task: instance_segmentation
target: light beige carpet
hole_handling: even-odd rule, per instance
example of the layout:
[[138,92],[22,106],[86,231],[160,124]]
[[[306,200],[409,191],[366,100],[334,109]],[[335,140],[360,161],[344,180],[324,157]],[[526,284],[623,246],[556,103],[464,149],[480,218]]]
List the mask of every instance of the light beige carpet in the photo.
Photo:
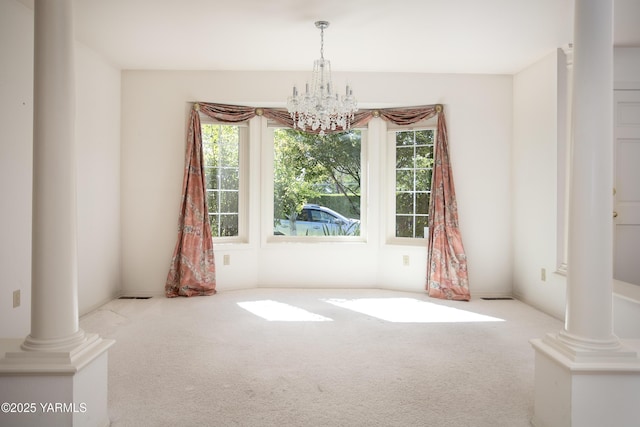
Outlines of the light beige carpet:
[[430,299],[426,294],[376,290],[331,290],[255,289],[223,292],[213,296],[169,299],[157,297],[147,300],[115,300],[81,318],[82,329],[117,341],[109,351],[109,412],[113,427],[174,426],[427,426],[529,427],[533,404],[534,353],[528,340],[562,328],[562,323],[516,300],[456,302]]

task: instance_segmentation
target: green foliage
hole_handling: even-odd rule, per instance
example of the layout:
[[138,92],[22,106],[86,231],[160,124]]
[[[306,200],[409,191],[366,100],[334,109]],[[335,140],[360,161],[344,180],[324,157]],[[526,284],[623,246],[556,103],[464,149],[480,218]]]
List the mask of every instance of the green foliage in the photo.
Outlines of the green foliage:
[[322,229],[323,227],[323,236],[360,236],[360,222],[350,224],[348,227],[331,227],[327,224],[323,224]]
[[304,140],[297,133],[287,132],[283,129],[275,130],[274,146],[274,220],[286,218],[292,222],[292,234],[294,230],[294,224],[297,214],[309,198],[316,196],[318,192],[314,188],[312,178],[316,173],[310,168],[301,166],[304,162]]
[[[308,202],[327,207],[343,215],[348,218],[360,219],[360,214],[359,209],[353,209],[354,197],[348,197],[343,194],[321,194],[319,197],[310,199]],[[359,202],[359,198],[356,198],[356,202]]]
[[238,126],[203,123],[201,126],[204,158],[203,159],[205,167],[238,168],[239,164],[239,131]]

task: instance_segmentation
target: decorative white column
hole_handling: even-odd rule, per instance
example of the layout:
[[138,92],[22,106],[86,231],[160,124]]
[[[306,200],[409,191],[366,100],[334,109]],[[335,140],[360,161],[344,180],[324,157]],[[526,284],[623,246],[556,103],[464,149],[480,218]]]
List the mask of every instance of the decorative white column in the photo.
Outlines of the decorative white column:
[[84,333],[79,329],[77,295],[77,271],[76,166],[74,51],[72,5],[71,0],[36,1],[35,7],[34,96],[33,187],[32,252],[32,292],[31,333],[22,345],[25,350],[45,350],[71,348],[85,340]]
[[576,1],[573,61],[573,78],[571,130],[572,147],[570,186],[566,329],[558,337],[569,346],[577,349],[594,350],[617,350],[621,345],[613,334],[612,314],[613,260],[613,232],[612,228],[613,192],[613,9],[612,0],[599,1]]
[[543,427],[573,426],[578,427],[597,427],[605,425],[635,425],[640,417],[640,406],[637,401],[640,390],[640,362],[637,351],[613,335],[612,299],[613,283],[613,6],[613,0],[575,0],[573,56],[572,123],[571,129],[570,182],[566,316],[564,330],[531,341],[536,352],[535,397],[533,425]]
[[33,167],[32,260],[31,333],[25,340],[1,340],[0,345],[0,401],[19,404],[17,411],[0,412],[0,425],[23,426],[109,426],[107,407],[107,351],[114,341],[102,339],[95,334],[85,334],[79,327],[77,295],[76,170],[74,49],[72,0],[34,0],[34,122]]

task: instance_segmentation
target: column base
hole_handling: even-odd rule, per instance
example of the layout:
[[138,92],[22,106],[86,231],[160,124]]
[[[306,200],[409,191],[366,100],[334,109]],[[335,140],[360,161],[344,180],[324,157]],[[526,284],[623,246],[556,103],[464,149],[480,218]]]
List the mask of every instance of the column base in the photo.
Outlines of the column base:
[[0,415],[0,425],[9,425],[17,427],[38,426],[100,426],[106,426],[110,424],[107,405],[108,349],[115,341],[102,339],[94,334],[88,334],[82,344],[73,349],[64,351],[21,351],[22,339],[0,339],[0,402],[3,406]]
[[608,348],[598,351],[589,351],[579,346],[571,346],[561,334],[548,334],[545,338],[530,340],[535,350],[535,391],[534,416],[530,423],[536,427],[600,427],[606,425],[635,425],[640,417],[640,407],[637,402],[637,397],[640,393],[640,340],[619,341],[616,349]]
[[563,331],[555,333],[549,333],[542,339],[546,344],[575,362],[602,362],[609,360],[613,362],[638,357],[637,351],[632,348],[625,347],[617,337],[613,336],[608,340],[602,340],[586,339]]
[[76,333],[68,337],[61,339],[48,339],[46,340],[33,338],[30,334],[25,340],[21,346],[21,349],[27,351],[61,352],[74,350],[86,343],[89,338],[85,334],[83,330],[79,329]]

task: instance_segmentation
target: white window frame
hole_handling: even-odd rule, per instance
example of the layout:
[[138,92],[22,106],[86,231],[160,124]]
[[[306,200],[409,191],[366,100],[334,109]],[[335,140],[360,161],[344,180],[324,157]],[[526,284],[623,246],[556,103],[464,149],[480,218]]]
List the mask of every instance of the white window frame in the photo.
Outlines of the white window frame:
[[262,225],[262,245],[269,244],[294,243],[367,243],[367,219],[368,169],[368,127],[356,128],[361,131],[361,167],[360,210],[360,236],[285,236],[273,235],[274,199],[274,175],[273,171],[274,151],[274,129],[285,127],[277,123],[270,121],[264,121],[267,122],[263,129],[261,149],[262,173],[261,191],[262,195],[261,204],[263,208]]
[[213,242],[217,244],[238,243],[248,243],[249,239],[248,214],[249,194],[249,142],[250,138],[249,131],[249,124],[245,122],[241,123],[227,123],[214,120],[208,116],[200,114],[201,125],[208,124],[227,126],[237,126],[239,129],[239,177],[238,212],[238,236],[225,236],[219,237],[213,236]]
[[387,162],[386,167],[388,179],[387,184],[386,223],[386,243],[392,245],[419,246],[427,246],[428,235],[422,238],[406,237],[396,237],[396,226],[396,133],[400,131],[411,131],[432,130],[434,133],[434,149],[437,136],[437,128],[436,117],[407,126],[396,125],[389,122],[387,129],[387,147],[386,154]]

